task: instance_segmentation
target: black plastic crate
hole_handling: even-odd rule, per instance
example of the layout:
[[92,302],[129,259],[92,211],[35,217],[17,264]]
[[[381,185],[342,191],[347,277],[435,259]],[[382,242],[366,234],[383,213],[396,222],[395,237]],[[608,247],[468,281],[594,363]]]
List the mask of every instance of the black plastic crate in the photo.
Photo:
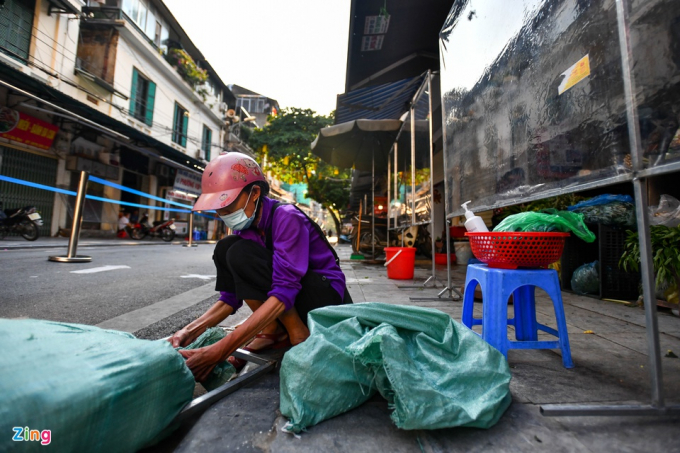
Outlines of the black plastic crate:
[[[561,279],[562,289],[568,291],[572,291],[571,283],[571,279],[574,272],[581,265],[592,262],[599,259],[599,242],[597,238],[594,243],[587,243],[573,234],[566,239],[563,253],[561,259]],[[596,225],[587,225],[595,233],[599,239],[598,230]],[[598,296],[597,294],[592,296]]]
[[604,225],[600,225],[598,234],[600,261],[600,277],[601,297],[606,298],[628,300],[634,300],[638,298],[639,292],[639,286],[641,278],[640,272],[627,272],[620,268],[618,264],[623,253],[626,235],[626,230],[614,228]]

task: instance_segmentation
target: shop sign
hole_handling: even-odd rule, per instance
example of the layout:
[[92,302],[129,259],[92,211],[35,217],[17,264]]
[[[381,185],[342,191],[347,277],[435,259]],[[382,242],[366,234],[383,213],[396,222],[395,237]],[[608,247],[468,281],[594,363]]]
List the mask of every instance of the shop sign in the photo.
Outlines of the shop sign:
[[8,139],[13,141],[45,150],[49,150],[59,129],[58,127],[26,114],[6,107],[0,107],[0,137]]
[[189,171],[183,170],[178,170],[177,173],[174,184],[173,189],[192,194],[197,195],[201,195],[201,176]]
[[179,200],[192,202],[197,198],[194,196],[192,196],[180,191],[174,190],[169,190],[167,193],[167,199],[177,199]]

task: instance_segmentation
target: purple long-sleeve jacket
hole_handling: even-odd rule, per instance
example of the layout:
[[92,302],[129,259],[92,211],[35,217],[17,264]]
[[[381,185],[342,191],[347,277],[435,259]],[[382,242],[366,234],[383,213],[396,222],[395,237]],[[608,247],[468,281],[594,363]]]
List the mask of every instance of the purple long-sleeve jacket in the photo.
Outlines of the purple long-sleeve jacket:
[[[327,278],[334,290],[343,298],[345,293],[345,277],[324,238],[320,237],[308,218],[291,204],[276,208],[273,222],[270,214],[272,206],[275,201],[267,197],[262,197],[262,215],[257,228],[233,232],[245,239],[251,240],[265,247],[264,231],[271,227],[273,248],[273,264],[272,287],[268,293],[269,297],[274,296],[282,302],[287,310],[293,307],[297,295],[301,288],[300,280],[310,269]],[[222,291],[220,300],[233,307],[235,311],[242,306],[242,301],[237,299],[235,294]]]

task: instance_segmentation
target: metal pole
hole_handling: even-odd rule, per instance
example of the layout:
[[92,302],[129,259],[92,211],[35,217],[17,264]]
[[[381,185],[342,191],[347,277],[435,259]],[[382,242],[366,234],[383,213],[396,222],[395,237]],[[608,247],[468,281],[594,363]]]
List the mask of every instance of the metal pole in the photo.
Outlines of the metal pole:
[[[640,252],[640,269],[642,281],[651,386],[651,406],[579,406],[575,405],[561,406],[554,405],[541,408],[541,412],[546,415],[636,415],[641,413],[645,415],[665,415],[671,411],[680,412],[680,406],[668,408],[664,403],[663,385],[655,291],[651,242],[649,232],[647,185],[646,179],[635,176],[633,182]],[[616,6],[624,92],[625,97],[629,139],[633,170],[637,173],[643,169],[642,152],[635,94],[636,90],[632,70],[632,57],[628,13],[628,4],[624,4],[624,0],[616,0]]]
[[391,160],[388,154],[387,180],[387,231],[386,229],[387,246],[390,246],[390,226],[391,204]]
[[376,240],[375,233],[375,163],[374,148],[372,154],[372,205],[371,203],[372,209],[372,259],[376,259],[375,250],[375,244]]
[[449,196],[451,189],[448,183],[448,173],[449,171],[446,145],[447,141],[446,130],[446,117],[444,97],[442,89],[441,103],[442,121],[443,160],[444,182],[445,228],[447,263],[447,279],[446,286],[438,295],[440,298],[448,290],[449,298],[453,299],[452,291],[457,293],[459,299],[462,298],[462,294],[453,288],[451,277],[451,267],[450,256],[451,252],[450,247],[450,222],[448,215],[450,211],[449,200]]
[[49,256],[47,260],[57,262],[73,262],[78,263],[87,262],[91,262],[92,258],[89,256],[77,256],[77,247],[81,228],[83,208],[86,194],[89,176],[85,171],[81,171],[78,189],[73,216],[73,219],[69,243],[67,256]]
[[429,139],[430,188],[430,215],[431,235],[432,257],[432,278],[435,288],[436,286],[436,275],[435,258],[436,250],[435,246],[434,215],[434,193],[433,170],[433,131],[432,120],[433,116],[432,105],[432,74],[430,70],[428,70],[427,80],[428,86],[428,96],[429,106],[428,117]]
[[411,128],[411,194],[412,202],[411,227],[416,223],[415,216],[415,150],[415,101],[414,104],[411,108],[411,116],[410,120]]
[[[640,253],[642,283],[649,357],[652,405],[663,407],[664,401],[661,362],[656,305],[652,252],[647,208],[648,204],[646,179],[641,179],[636,177],[633,181],[635,196]],[[639,125],[635,95],[636,95],[632,70],[632,55],[630,43],[630,35],[628,15],[628,5],[621,0],[616,1],[620,51],[621,51],[623,83],[626,106],[630,147],[634,171],[640,171],[643,167]]]
[[189,216],[189,236],[188,243],[183,245],[183,247],[197,247],[197,244],[193,244],[193,211],[192,211]]
[[[398,192],[398,145],[395,141],[394,148],[394,193],[395,198],[400,202],[400,196]],[[394,228],[397,229],[397,224],[398,214],[394,219]]]

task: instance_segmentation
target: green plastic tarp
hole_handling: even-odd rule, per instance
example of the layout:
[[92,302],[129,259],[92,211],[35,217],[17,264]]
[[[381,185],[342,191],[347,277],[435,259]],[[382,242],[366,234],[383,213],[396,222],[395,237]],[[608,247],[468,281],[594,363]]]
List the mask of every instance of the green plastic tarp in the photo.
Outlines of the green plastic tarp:
[[[184,360],[167,341],[138,340],[131,334],[84,325],[35,320],[14,320],[0,319],[0,342],[4,350],[0,357],[0,451],[127,452],[134,452],[169,433],[172,420],[192,398],[195,382]],[[49,431],[50,443],[44,447],[40,441],[13,441],[14,426],[42,432]]]
[[[236,373],[236,369],[228,361],[224,361],[217,364],[210,374],[201,384],[206,390],[211,391],[227,383]],[[225,331],[221,328],[217,327],[208,328],[208,329],[189,345],[185,347],[175,348],[178,350],[188,350],[201,348],[209,346],[223,339],[226,335]]]
[[310,312],[308,320],[311,335],[306,341],[288,351],[282,362],[280,374],[281,382],[280,411],[289,421],[285,429],[295,433],[359,406],[379,391],[393,409],[391,417],[397,427],[404,429],[435,429],[459,426],[489,428],[495,424],[511,403],[509,384],[511,377],[507,362],[502,354],[469,329],[439,310],[379,303],[363,303],[322,308]]

